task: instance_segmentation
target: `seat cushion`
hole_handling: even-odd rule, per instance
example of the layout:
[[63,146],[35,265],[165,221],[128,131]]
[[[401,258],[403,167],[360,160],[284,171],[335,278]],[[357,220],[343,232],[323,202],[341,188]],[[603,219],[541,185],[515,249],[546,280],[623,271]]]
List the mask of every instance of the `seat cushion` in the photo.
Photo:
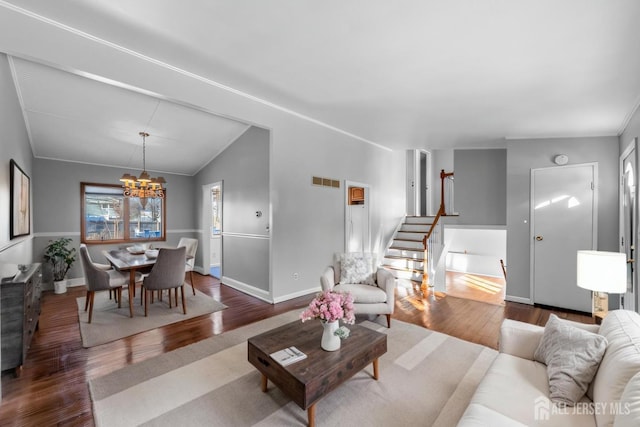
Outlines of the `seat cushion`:
[[115,270],[109,270],[105,272],[109,274],[109,284],[111,288],[115,288],[120,287],[127,285],[129,279],[129,275]]
[[335,292],[350,292],[354,299],[354,303],[361,304],[385,303],[387,299],[387,295],[385,291],[375,286],[359,284],[340,284],[333,287]]
[[[498,425],[505,420],[512,419],[515,425],[523,424],[528,426],[561,427],[587,427],[596,425],[593,415],[584,410],[584,406],[590,402],[585,396],[581,401],[580,411],[575,408],[557,408],[549,399],[549,390],[546,366],[541,363],[501,353],[497,357],[478,387],[472,399],[470,404],[483,406],[489,410],[484,411],[474,410],[473,417],[474,423],[465,423],[461,425],[484,425],[477,420],[483,412],[490,418],[485,425],[489,426]],[[500,414],[505,417],[495,417],[496,424],[492,422],[494,412]]]
[[526,425],[482,405],[471,403],[466,409],[461,419],[457,425],[459,427],[526,427]]

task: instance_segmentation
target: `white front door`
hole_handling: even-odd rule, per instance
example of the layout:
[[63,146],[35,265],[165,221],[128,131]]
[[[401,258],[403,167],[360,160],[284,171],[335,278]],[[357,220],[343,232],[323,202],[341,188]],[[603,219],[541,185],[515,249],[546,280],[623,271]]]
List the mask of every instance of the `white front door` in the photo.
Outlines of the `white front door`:
[[636,195],[637,189],[637,182],[636,139],[635,139],[623,153],[620,158],[621,185],[620,190],[620,251],[625,253],[628,261],[627,266],[628,270],[627,277],[627,292],[620,297],[621,305],[625,310],[638,311],[638,295],[637,280],[635,268],[635,248],[637,244],[637,199]]
[[537,169],[531,171],[531,199],[532,279],[533,297],[534,303],[586,312],[591,312],[591,292],[576,286],[576,268],[577,250],[596,249],[597,199],[596,195],[597,171],[597,163]]

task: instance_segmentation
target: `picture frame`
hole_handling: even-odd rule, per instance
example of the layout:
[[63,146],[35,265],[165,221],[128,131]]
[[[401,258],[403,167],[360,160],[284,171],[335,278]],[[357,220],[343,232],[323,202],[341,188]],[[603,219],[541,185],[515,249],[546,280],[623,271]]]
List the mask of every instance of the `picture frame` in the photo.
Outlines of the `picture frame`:
[[30,233],[31,208],[30,203],[31,194],[30,183],[30,178],[12,158],[10,161],[10,184],[11,188],[10,195],[10,239],[31,234]]

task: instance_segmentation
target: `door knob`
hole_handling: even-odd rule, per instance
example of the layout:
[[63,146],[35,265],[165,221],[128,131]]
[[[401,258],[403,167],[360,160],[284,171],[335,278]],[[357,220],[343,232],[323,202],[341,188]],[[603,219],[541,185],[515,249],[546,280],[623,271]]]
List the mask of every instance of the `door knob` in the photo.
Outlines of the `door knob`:
[[541,236],[536,236],[536,241],[542,241],[543,239],[543,237]]

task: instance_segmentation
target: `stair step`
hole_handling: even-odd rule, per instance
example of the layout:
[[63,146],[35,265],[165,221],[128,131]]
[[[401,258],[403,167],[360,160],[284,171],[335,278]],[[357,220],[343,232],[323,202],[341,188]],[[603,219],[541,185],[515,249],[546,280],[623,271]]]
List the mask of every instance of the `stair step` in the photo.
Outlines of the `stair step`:
[[[388,254],[383,257],[386,259],[393,259],[409,261],[416,262],[422,262],[424,258],[420,257],[413,257],[398,255]],[[422,250],[420,254],[423,254]]]
[[420,281],[422,280],[422,273],[409,272],[409,271],[398,270],[387,268],[392,273],[395,278],[400,279],[404,279]]
[[431,224],[413,224],[403,223],[401,226],[399,231],[406,232],[414,232],[426,234],[429,230],[431,226]]
[[422,232],[406,231],[399,230],[396,235],[396,238],[402,239],[422,241],[426,232]]
[[424,252],[423,248],[415,248],[404,246],[393,245],[388,248],[391,249],[401,251],[419,252],[422,253]]
[[400,267],[392,266],[394,265],[383,264],[383,268],[384,267],[389,270],[400,272],[406,272],[414,274],[422,274],[423,270],[408,268]]
[[412,250],[424,250],[424,246],[422,242],[423,241],[407,240],[402,240],[394,239],[392,243],[392,247],[404,248],[408,248]]
[[398,268],[406,268],[411,269],[422,270],[424,265],[423,258],[413,258],[398,256],[390,255],[384,256],[384,264]]
[[432,224],[435,218],[435,216],[408,216],[406,217],[405,218],[405,223],[418,224]]

